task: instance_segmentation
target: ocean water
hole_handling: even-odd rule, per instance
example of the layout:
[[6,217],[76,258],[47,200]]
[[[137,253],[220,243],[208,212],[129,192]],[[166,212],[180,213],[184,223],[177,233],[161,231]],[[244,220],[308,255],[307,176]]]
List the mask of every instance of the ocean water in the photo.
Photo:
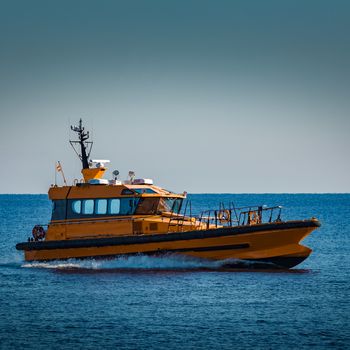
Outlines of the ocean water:
[[191,196],[193,213],[224,203],[233,202],[240,206],[252,204],[284,205],[284,219],[301,219],[316,216],[323,225],[303,242],[314,250],[308,259],[292,270],[280,271],[230,270],[222,268],[219,262],[207,263],[171,256],[160,258],[141,256],[102,261],[91,260],[42,263],[25,263],[21,253],[15,250],[15,243],[26,240],[34,225],[47,223],[50,217],[51,205],[46,195],[0,195],[0,349],[247,349],[251,348],[262,349],[350,349],[350,277],[349,273],[350,221],[350,194],[204,194]]

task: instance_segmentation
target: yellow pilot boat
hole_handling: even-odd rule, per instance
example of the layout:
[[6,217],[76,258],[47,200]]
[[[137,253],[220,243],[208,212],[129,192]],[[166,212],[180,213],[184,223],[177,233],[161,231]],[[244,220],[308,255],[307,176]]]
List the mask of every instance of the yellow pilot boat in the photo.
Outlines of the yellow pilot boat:
[[28,241],[16,245],[17,250],[23,250],[27,261],[41,261],[76,258],[107,258],[140,254],[153,255],[178,254],[199,259],[222,260],[229,265],[244,261],[254,262],[259,266],[290,268],[295,266],[308,257],[312,250],[299,243],[321,224],[317,219],[286,221],[281,220],[281,207],[256,206],[240,208],[231,205],[213,210],[208,210],[197,215],[192,215],[188,201],[183,205],[186,193],[176,194],[155,185],[151,179],[136,179],[133,172],[129,172],[129,180],[122,182],[117,179],[118,171],[113,172],[114,179],[108,180],[104,178],[106,160],[89,161],[92,143],[80,120],[79,125],[71,129],[78,134],[78,141],[70,141],[81,160],[83,180],[75,181],[72,186],[61,186],[53,185],[49,190],[48,195],[53,204],[52,217],[48,225],[36,225]]

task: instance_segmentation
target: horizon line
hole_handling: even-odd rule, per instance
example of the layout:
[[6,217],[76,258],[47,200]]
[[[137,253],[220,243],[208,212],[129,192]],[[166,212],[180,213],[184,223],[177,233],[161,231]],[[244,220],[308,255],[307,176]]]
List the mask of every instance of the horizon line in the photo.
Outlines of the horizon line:
[[[257,194],[261,195],[266,194],[296,194],[310,194],[308,195],[317,194],[350,194],[350,192],[188,192],[188,194],[193,195],[229,195],[233,194],[236,195]],[[0,195],[48,195],[48,193],[39,193],[24,192],[20,193],[0,193]],[[176,194],[176,192],[173,193]]]

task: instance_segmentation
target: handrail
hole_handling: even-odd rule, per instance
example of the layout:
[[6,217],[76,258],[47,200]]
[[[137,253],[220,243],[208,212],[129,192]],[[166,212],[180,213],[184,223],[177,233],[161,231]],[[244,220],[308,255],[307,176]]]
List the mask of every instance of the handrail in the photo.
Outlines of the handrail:
[[[197,219],[193,224],[193,219],[196,219],[196,217],[192,216],[192,202],[189,200],[190,201],[186,201],[185,206],[183,212],[183,214],[175,213],[172,211],[169,218],[168,228],[167,232],[170,232],[170,227],[175,225],[177,229],[176,232],[184,232],[185,221],[190,223],[190,226],[192,230],[193,225],[196,230],[197,228]],[[189,210],[189,216],[186,216],[187,210]],[[172,223],[173,221],[177,221],[177,223],[173,224]]]
[[200,224],[204,223],[207,229],[212,225],[216,227],[221,226],[227,227],[249,225],[259,224],[263,223],[280,222],[281,220],[281,216],[282,206],[274,206],[270,207],[264,206],[251,206],[239,207],[231,206],[227,208],[221,205],[220,204],[220,209],[214,209],[206,210],[201,212],[197,219]]

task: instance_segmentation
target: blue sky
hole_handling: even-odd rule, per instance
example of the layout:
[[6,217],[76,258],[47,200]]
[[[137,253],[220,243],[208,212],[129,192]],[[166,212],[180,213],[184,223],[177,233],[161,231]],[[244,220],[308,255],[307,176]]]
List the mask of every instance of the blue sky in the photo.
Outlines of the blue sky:
[[0,22],[0,155],[5,169],[1,178],[0,193],[45,193],[54,179],[54,162],[60,159],[69,182],[80,177],[80,164],[69,145],[69,126],[82,117],[93,132],[94,146],[92,157],[111,159],[111,170],[118,169],[125,179],[129,170],[134,170],[139,177],[152,177],[157,184],[176,191],[203,192],[349,192],[350,71],[349,12],[350,4],[346,1],[299,0],[289,1],[199,1],[140,1],[34,1],[1,1]]

